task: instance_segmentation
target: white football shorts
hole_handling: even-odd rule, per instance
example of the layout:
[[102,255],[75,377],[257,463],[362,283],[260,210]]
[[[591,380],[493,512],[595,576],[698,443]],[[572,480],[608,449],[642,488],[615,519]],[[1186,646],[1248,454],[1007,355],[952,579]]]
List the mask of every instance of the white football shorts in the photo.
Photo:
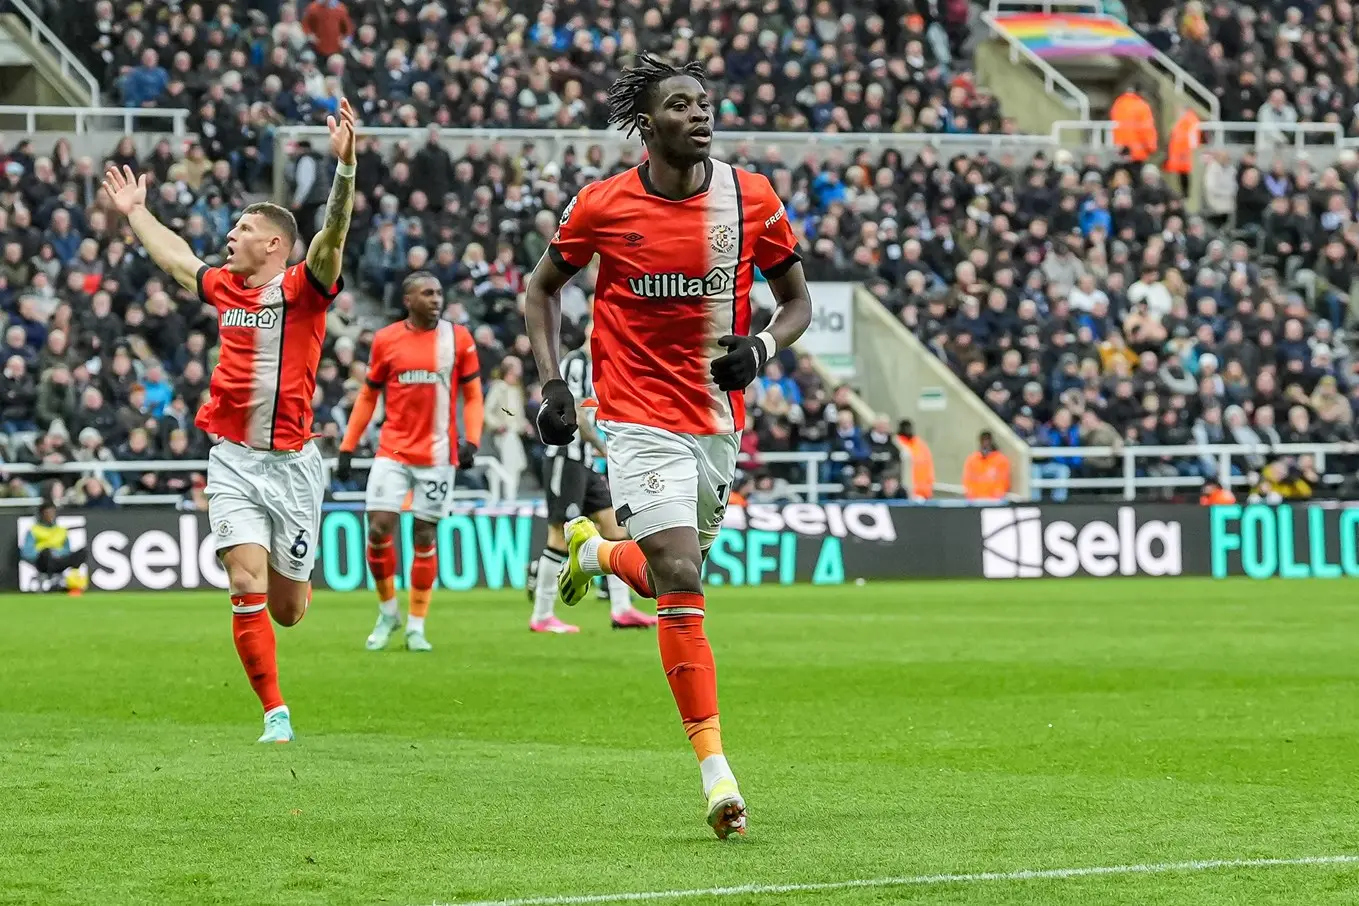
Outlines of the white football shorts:
[[609,421],[600,423],[608,435],[608,472],[615,513],[620,524],[625,526],[634,540],[675,527],[694,527],[698,531],[701,548],[706,549],[712,544],[722,523],[736,468],[741,433],[705,435],[682,434],[644,425]]
[[327,477],[322,455],[314,443],[308,443],[302,450],[293,452],[260,451],[225,440],[212,448],[209,454],[205,493],[209,502],[209,518],[217,553],[240,544],[258,544],[268,550],[270,566],[278,573],[296,581],[309,581],[314,567],[321,512]]
[[377,457],[370,469],[366,489],[365,508],[371,512],[401,513],[408,494],[412,494],[412,513],[417,520],[436,523],[448,515],[452,508],[455,467],[451,465],[431,466],[412,466],[390,458]]

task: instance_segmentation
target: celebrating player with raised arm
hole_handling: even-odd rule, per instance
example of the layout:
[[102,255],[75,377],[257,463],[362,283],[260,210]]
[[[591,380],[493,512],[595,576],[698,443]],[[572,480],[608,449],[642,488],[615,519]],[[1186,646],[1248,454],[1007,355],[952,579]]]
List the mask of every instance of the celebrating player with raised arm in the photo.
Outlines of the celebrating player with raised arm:
[[[409,317],[378,331],[374,338],[365,387],[360,391],[343,438],[335,475],[342,480],[349,478],[352,457],[381,397],[386,409],[377,455],[369,474],[365,505],[368,522],[367,560],[376,584],[379,602],[378,622],[365,643],[369,651],[383,650],[400,622],[394,582],[399,568],[392,535],[408,494],[412,494],[414,522],[406,646],[411,651],[432,651],[423,629],[437,573],[436,529],[451,507],[455,469],[472,467],[480,441],[484,415],[477,349],[468,329],[441,318],[444,294],[438,278],[423,270],[406,276],[401,289]],[[454,382],[461,386],[465,437],[459,442]]]
[[[709,823],[720,838],[745,831],[745,804],[722,750],[714,662],[703,628],[702,565],[723,519],[745,420],[744,390],[775,351],[795,341],[809,325],[811,306],[795,239],[780,201],[766,178],[709,158],[714,118],[699,64],[677,68],[644,55],[610,88],[611,122],[640,133],[649,159],[636,168],[582,189],[562,213],[558,232],[529,280],[526,304],[527,327],[541,375],[559,374],[560,288],[597,254],[600,258],[592,342],[599,422],[608,434],[608,471],[617,516],[635,541],[605,542],[588,519],[573,520],[567,527],[568,558],[559,582],[565,601],[579,600],[599,573],[618,575],[642,596],[656,598],[661,661],[700,767]],[[544,444],[566,444],[576,432],[575,399],[564,380],[545,383],[537,424]],[[779,307],[766,331],[752,338],[750,296],[757,266],[768,280]]]
[[312,404],[328,306],[343,285],[339,271],[354,198],[356,124],[352,107],[342,100],[339,117],[328,117],[331,150],[339,161],[322,228],[311,242],[304,263],[287,265],[299,235],[296,221],[287,209],[266,203],[248,205],[227,237],[227,258],[223,267],[207,267],[182,238],[156,220],[146,206],[147,176],[136,177],[129,168],[109,168],[102,186],[158,267],[219,311],[220,359],[211,379],[209,402],[197,412],[196,425],[220,439],[209,454],[206,491],[216,549],[228,575],[236,650],[265,712],[263,742],[281,743],[293,740],[290,714],[279,688],[272,617],[283,627],[299,623],[310,601],[316,537],[326,479],[322,456],[312,441]]

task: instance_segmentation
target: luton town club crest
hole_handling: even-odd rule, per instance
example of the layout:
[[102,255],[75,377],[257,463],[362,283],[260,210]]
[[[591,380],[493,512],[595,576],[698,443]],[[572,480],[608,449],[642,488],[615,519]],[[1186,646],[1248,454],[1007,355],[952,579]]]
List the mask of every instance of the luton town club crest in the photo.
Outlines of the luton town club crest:
[[712,226],[709,230],[710,247],[715,253],[727,254],[733,251],[735,247],[735,231],[729,226],[722,224]]

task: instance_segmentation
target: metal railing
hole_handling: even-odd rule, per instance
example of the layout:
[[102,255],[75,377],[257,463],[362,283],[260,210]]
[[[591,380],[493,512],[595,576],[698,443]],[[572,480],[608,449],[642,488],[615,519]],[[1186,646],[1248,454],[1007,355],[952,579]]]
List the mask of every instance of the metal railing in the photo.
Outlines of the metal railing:
[[1224,488],[1248,484],[1248,476],[1233,474],[1232,457],[1258,456],[1268,459],[1286,456],[1312,455],[1317,472],[1325,476],[1327,455],[1359,455],[1359,442],[1321,444],[1232,444],[1168,446],[1164,445],[1101,447],[1035,447],[1030,450],[1036,470],[1044,460],[1114,458],[1120,461],[1120,475],[1107,477],[1031,478],[1030,486],[1035,492],[1058,489],[1121,491],[1124,500],[1134,500],[1138,490],[1200,487],[1205,480],[1202,474],[1166,476],[1137,475],[1138,460],[1170,458],[1195,462],[1208,457],[1214,460],[1217,479]]
[[[1331,140],[1322,144],[1326,147],[1341,147],[1345,140],[1343,128],[1338,124],[1322,122],[1303,122],[1287,124],[1266,124],[1250,121],[1234,122],[1204,122],[1199,125],[1201,144],[1220,146],[1241,146],[1248,145],[1263,149],[1292,147],[1295,151],[1314,146],[1307,143],[1307,138],[1315,136],[1328,136]],[[1268,133],[1277,133],[1280,137],[1289,136],[1291,140],[1283,143],[1270,140]],[[1229,140],[1228,135],[1249,135],[1250,139],[1246,142]]]
[[[36,475],[44,476],[67,475],[103,477],[108,474],[179,472],[207,472],[207,460],[149,460],[145,461],[80,461],[55,464],[0,463],[0,477]],[[454,496],[499,501],[503,499],[505,486],[510,483],[510,476],[495,457],[481,455],[476,458],[476,467],[484,470],[488,487],[486,491],[455,489]],[[115,496],[119,503],[136,505],[175,504],[183,499],[182,495],[150,494],[128,494]],[[40,498],[0,498],[0,509],[36,506]],[[362,500],[365,492],[340,490],[332,493],[333,499],[340,501]],[[360,470],[369,469],[375,460],[366,458],[352,460],[353,469]],[[325,464],[328,471],[334,467],[335,459],[326,459]]]
[[[0,478],[37,475],[44,476],[65,475],[102,477],[109,474],[134,474],[172,472],[207,472],[207,460],[150,460],[146,461],[88,461],[54,464],[0,463]],[[828,462],[844,463],[850,460],[845,453],[811,452],[760,453],[756,457],[760,464],[803,464],[806,469],[804,481],[790,483],[790,490],[807,502],[817,502],[822,495],[842,490],[843,485],[835,482],[821,482],[819,474],[822,464]],[[479,455],[475,465],[485,472],[488,490],[456,489],[453,495],[457,498],[502,502],[511,477],[500,462],[492,456]],[[115,496],[120,504],[143,505],[175,505],[183,499],[183,494],[128,494]],[[0,498],[0,509],[37,506],[41,499],[36,497]],[[363,501],[364,491],[340,490],[330,493],[333,500],[344,502]],[[355,470],[361,471],[372,467],[374,459],[354,459],[352,465]],[[326,469],[333,468],[335,460],[327,459]],[[743,457],[742,464],[750,464]]]
[[1090,106],[1089,97],[1050,63],[1039,56],[1018,38],[1000,25],[996,19],[996,14],[988,11],[981,15],[981,19],[990,29],[992,34],[1004,41],[1009,49],[1009,57],[1012,64],[1016,64],[1022,59],[1028,62],[1039,71],[1044,80],[1044,88],[1047,93],[1056,95],[1059,87],[1066,95],[1065,102],[1067,106],[1075,108],[1080,120],[1087,122],[1090,118]]
[[[974,154],[984,150],[992,154],[1051,151],[1054,143],[1049,135],[872,133],[798,133],[718,131],[714,139],[714,155],[720,158],[745,149],[762,152],[775,148],[790,165],[809,153],[825,153],[833,149],[843,152],[847,161],[861,148],[877,155],[892,148],[908,156],[929,146],[944,155]],[[439,129],[439,142],[457,158],[471,145],[485,146],[501,143],[513,153],[524,143],[532,143],[538,151],[538,160],[555,160],[568,145],[580,149],[597,144],[602,149],[606,168],[616,162],[624,151],[630,152],[635,160],[640,160],[641,143],[617,130]],[[305,139],[311,141],[314,149],[324,152],[328,135],[324,126],[281,126],[275,132],[273,195],[276,200],[287,197],[286,171],[295,142]],[[384,154],[400,141],[411,142],[417,150],[430,136],[429,127],[360,127],[362,136],[376,138]]]
[[[1235,148],[1275,148],[1291,147],[1295,150],[1344,147],[1347,143],[1341,126],[1334,123],[1299,123],[1276,126],[1264,125],[1251,121],[1204,121],[1198,126],[1202,149],[1214,147]],[[1053,145],[1070,148],[1088,148],[1111,151],[1117,148],[1113,135],[1118,123],[1106,120],[1065,120],[1054,122],[1050,135]],[[1260,132],[1273,131],[1292,136],[1289,145],[1273,145],[1260,139]],[[1331,139],[1320,146],[1307,143],[1308,137],[1323,136]],[[1246,141],[1233,140],[1232,136],[1248,136]],[[1067,138],[1074,133],[1075,138]]]
[[[138,124],[152,126],[152,130],[179,137],[186,136],[189,111],[176,109],[142,108],[0,105],[0,129],[11,131],[14,127],[10,124],[12,119],[23,123],[23,130],[30,134],[40,131],[59,131],[82,135],[94,132],[121,130],[125,135],[137,131]],[[69,121],[69,126],[63,124],[54,129],[50,120]]]
[[[1,12],[13,12],[26,22],[31,39],[37,44],[49,50],[55,58],[63,77],[83,83],[89,93],[89,105],[97,108],[101,102],[101,93],[98,81],[73,52],[48,27],[40,16],[22,0],[8,0]],[[77,15],[81,14],[74,3],[70,14]]]

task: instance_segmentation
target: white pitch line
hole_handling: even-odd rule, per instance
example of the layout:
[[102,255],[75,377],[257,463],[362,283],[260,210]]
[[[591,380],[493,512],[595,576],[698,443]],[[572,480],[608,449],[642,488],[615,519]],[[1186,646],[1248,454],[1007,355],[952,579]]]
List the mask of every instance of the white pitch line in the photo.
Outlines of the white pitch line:
[[1247,869],[1298,866],[1359,865],[1359,855],[1336,855],[1297,858],[1204,860],[1179,862],[958,874],[941,874],[853,880],[834,882],[769,885],[757,885],[582,895],[539,896],[513,899],[475,901],[456,904],[433,904],[433,906],[589,906],[596,904],[685,899],[708,896],[714,897],[836,891],[840,890],[1039,880],[1055,880],[1102,876],[1199,872],[1223,869]]

